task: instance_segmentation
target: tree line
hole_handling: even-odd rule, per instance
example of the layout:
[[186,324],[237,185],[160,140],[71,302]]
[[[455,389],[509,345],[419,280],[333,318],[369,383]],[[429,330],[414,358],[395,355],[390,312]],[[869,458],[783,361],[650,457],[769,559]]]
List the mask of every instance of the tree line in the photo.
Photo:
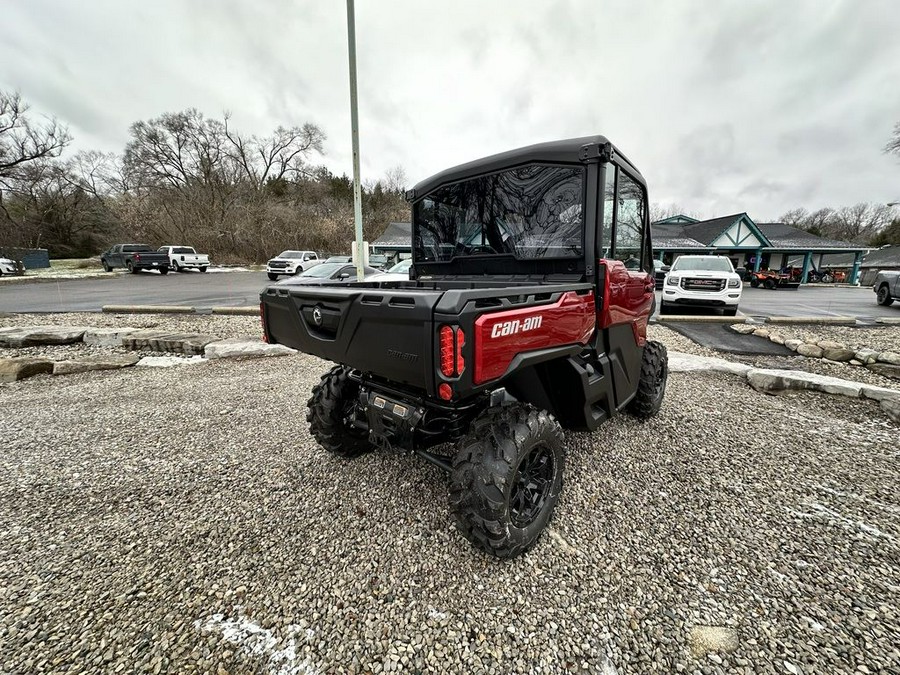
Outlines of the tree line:
[[[84,151],[65,156],[72,139],[65,125],[55,119],[35,118],[20,94],[0,92],[0,247],[48,248],[52,258],[94,256],[115,242],[194,245],[221,262],[259,262],[284,249],[312,249],[324,252],[348,252],[353,238],[353,185],[347,175],[337,176],[313,161],[324,154],[325,133],[313,123],[278,128],[266,136],[247,135],[236,129],[228,113],[218,120],[191,109],[133,123],[123,153]],[[380,180],[363,184],[364,237],[372,242],[391,220],[408,220],[409,210],[403,195],[406,177],[399,166]]]
[[804,208],[792,209],[782,215],[778,221],[822,237],[854,243],[875,248],[888,244],[896,245],[900,244],[900,210],[885,204],[867,203],[859,203],[855,205],[836,208],[821,208],[811,212]]

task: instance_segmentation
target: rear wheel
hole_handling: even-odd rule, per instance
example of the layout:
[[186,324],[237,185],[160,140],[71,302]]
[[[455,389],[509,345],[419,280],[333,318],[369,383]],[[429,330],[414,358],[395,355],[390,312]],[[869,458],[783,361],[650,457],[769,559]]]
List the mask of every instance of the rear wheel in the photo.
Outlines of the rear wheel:
[[644,348],[640,374],[636,396],[628,405],[627,411],[639,419],[647,419],[657,414],[661,407],[665,392],[668,373],[667,351],[665,346],[661,343],[656,341],[648,341]]
[[169,271],[169,268],[165,267],[161,268],[159,268],[160,274],[165,275],[167,275]]
[[889,288],[887,284],[883,284],[878,290],[877,295],[877,301],[879,305],[886,306],[890,306],[893,302],[893,298],[891,297]]
[[320,383],[314,387],[308,406],[307,420],[310,425],[311,434],[322,447],[329,452],[343,458],[354,458],[372,450],[373,446],[368,440],[368,432],[350,425],[350,421],[359,393],[359,385],[349,377],[350,369],[343,366],[336,366],[322,377]]
[[207,272],[207,267],[204,266],[199,268],[200,272],[203,273]]
[[750,280],[750,284],[752,288],[758,288],[760,284],[760,280],[756,277],[752,277]]
[[774,290],[776,287],[776,281],[770,278],[768,278],[764,280],[763,284],[765,288],[769,290]]
[[500,558],[512,558],[531,550],[549,522],[562,490],[564,463],[564,436],[559,424],[549,413],[526,404],[517,403],[488,409],[475,419],[468,434],[459,442],[450,477],[450,507],[459,530],[470,542],[483,551]]
[[140,271],[138,267],[137,269],[130,260],[126,264],[127,271],[133,274],[137,274]]
[[268,273],[267,275],[269,280],[271,280],[273,281],[277,279],[278,275],[273,273]]
[[822,275],[821,280],[824,283],[832,283],[834,280],[834,276],[830,273],[826,273]]

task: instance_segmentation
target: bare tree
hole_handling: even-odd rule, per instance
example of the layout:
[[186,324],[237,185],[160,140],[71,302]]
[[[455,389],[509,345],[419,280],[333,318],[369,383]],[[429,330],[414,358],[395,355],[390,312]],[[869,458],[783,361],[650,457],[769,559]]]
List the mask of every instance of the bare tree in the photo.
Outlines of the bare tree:
[[890,139],[883,149],[885,153],[900,155],[900,121],[894,127],[891,138]]
[[651,222],[655,222],[679,215],[684,215],[691,218],[700,219],[696,212],[686,210],[681,206],[675,203],[666,204],[652,203],[650,206],[650,218]]
[[883,204],[859,203],[853,206],[843,207],[834,211],[833,229],[828,233],[835,238],[865,245],[891,222],[892,216],[891,208]]

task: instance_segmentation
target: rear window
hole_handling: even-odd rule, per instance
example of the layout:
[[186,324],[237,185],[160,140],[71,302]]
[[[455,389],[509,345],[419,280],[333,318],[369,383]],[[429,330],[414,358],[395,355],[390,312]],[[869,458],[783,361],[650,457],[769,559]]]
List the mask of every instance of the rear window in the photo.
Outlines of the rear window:
[[142,245],[124,245],[122,249],[123,252],[153,252],[152,248],[148,246]]
[[175,247],[172,252],[176,254],[195,254],[195,250],[190,247]]
[[449,261],[456,257],[498,254],[510,254],[520,259],[581,257],[583,249],[584,168],[578,167],[532,164],[478,177],[437,188],[414,205],[413,216],[416,259],[423,261]]

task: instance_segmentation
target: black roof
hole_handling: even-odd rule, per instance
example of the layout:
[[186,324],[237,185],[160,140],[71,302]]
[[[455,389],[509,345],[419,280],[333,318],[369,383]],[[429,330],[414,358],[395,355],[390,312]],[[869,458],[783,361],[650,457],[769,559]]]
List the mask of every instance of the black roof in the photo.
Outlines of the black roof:
[[896,267],[900,268],[900,245],[889,245],[884,247],[871,251],[866,255],[860,266],[864,268],[889,268]]
[[411,229],[411,223],[390,222],[377,240],[370,245],[382,247],[391,246],[411,247],[412,238]]
[[659,249],[700,249],[707,250],[710,248],[705,244],[687,235],[684,231],[684,223],[676,223],[659,222],[651,224],[651,230],[653,247]]
[[788,225],[784,223],[756,223],[757,227],[769,241],[774,248],[843,249],[865,250],[866,247],[851,243],[822,237]]
[[743,216],[747,216],[745,212],[686,224],[683,227],[685,234],[690,237],[706,244],[710,244],[732,225],[736,221]]
[[508,151],[479,159],[447,169],[419,182],[407,194],[408,199],[413,200],[431,191],[441,185],[531,162],[566,163],[585,163],[597,158],[599,151],[603,146],[610,145],[614,152],[614,157],[627,166],[641,184],[646,185],[644,178],[629,160],[602,135],[595,135],[536,144]]

